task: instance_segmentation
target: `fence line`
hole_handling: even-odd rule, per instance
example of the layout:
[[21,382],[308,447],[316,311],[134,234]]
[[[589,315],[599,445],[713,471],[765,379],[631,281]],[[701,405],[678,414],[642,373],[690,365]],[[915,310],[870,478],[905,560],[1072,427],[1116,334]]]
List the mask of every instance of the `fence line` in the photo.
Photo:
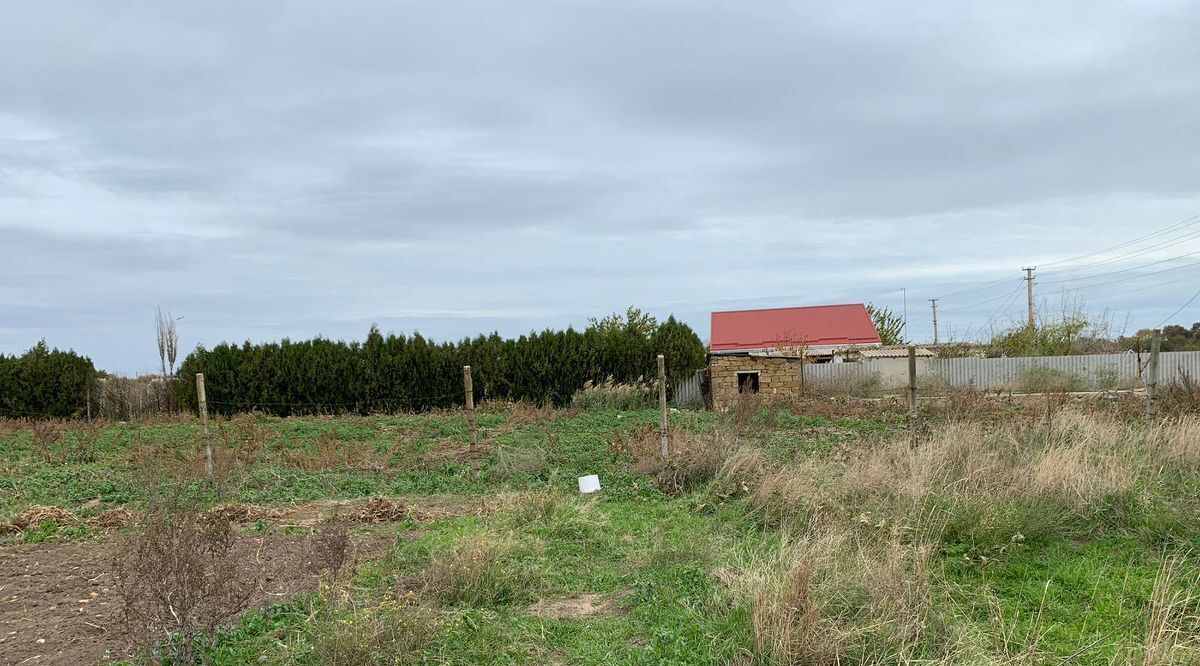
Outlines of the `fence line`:
[[[1141,384],[1141,375],[1150,355],[1129,353],[1039,357],[918,359],[918,374],[922,385],[932,387],[971,387],[987,390],[1037,390],[1051,388],[1078,390],[1099,390],[1115,388],[1131,388]],[[805,367],[806,380],[812,388],[852,390],[872,389],[893,390],[903,388],[907,379],[907,359],[879,359],[855,363],[810,364]],[[1200,379],[1200,351],[1162,352],[1161,357],[1161,383],[1168,384]]]

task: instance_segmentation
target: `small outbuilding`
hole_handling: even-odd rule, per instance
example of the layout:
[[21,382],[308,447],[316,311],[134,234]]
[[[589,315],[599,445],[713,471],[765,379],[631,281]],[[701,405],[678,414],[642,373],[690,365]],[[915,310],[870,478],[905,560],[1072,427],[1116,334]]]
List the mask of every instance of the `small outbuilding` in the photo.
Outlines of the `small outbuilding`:
[[802,364],[839,362],[845,359],[846,354],[881,347],[882,343],[865,304],[846,304],[716,312],[712,312],[709,362],[712,408],[725,411],[735,405],[740,395],[757,393],[783,395],[799,393],[803,386]]

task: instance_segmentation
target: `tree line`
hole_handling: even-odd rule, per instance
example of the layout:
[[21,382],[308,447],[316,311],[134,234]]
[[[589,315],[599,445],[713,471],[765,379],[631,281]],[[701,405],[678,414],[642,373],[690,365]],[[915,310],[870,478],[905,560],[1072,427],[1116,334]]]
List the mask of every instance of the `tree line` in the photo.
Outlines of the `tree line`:
[[314,413],[360,413],[425,409],[461,405],[464,401],[461,367],[471,365],[475,400],[527,400],[537,404],[566,405],[586,381],[654,379],[657,353],[666,356],[668,384],[706,365],[706,348],[691,328],[671,317],[661,323],[631,307],[627,313],[593,321],[585,330],[547,330],[507,339],[496,333],[455,342],[435,342],[417,334],[383,334],[373,326],[363,342],[319,339],[239,345],[224,343],[208,349],[201,346],[186,357],[179,368],[178,397],[183,405],[194,408],[197,404],[195,373],[204,373],[209,412],[225,415],[255,409],[280,416]]
[[0,355],[0,416],[11,418],[32,417],[52,417],[65,418],[82,414],[86,411],[88,394],[96,379],[97,373],[90,359],[72,352],[49,348],[44,340],[21,355]]

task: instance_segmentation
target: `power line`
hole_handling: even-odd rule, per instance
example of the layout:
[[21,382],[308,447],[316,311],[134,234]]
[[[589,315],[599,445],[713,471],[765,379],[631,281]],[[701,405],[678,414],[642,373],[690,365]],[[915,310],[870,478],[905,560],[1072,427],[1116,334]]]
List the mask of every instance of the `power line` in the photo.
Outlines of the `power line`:
[[[1195,256],[1200,254],[1200,250],[1182,255],[1177,256],[1119,270],[1075,278],[1045,281],[1040,284],[1058,284],[1088,280],[1116,275],[1138,270],[1152,266]],[[1146,275],[1152,275],[1157,273],[1155,271]],[[1169,269],[1164,270],[1174,270],[1179,267]]]
[[1200,266],[1200,262],[1194,262],[1189,264],[1174,267],[1157,271],[1153,271],[1135,276],[1126,277],[1088,285],[1083,285],[1069,288],[1077,291],[1090,289],[1142,279],[1174,271]]
[[1200,276],[1192,275],[1186,275],[1182,277],[1164,281],[1157,281],[1151,284],[1145,286],[1119,292],[1115,294],[1106,295],[1108,299],[1118,298],[1129,294],[1142,292],[1151,289],[1159,288],[1165,285],[1186,281],[1196,280]]
[[[972,309],[991,302],[1002,299],[1011,295],[1008,293],[1000,294],[1000,295],[983,300],[970,305],[950,308],[943,308],[941,312],[952,312]],[[1025,287],[1019,286],[1010,293],[1015,294]]]
[[[1072,257],[1042,263],[1042,268],[1075,262],[1090,257],[1097,257],[1156,238],[1200,223],[1200,215],[1193,216],[1141,236],[1095,251]],[[1125,253],[1117,257],[1110,257],[1091,263],[1043,272],[1043,274],[1056,275],[1091,268],[1095,266],[1115,263],[1182,242],[1200,237],[1200,228],[1191,232],[1162,241],[1134,252]],[[978,292],[1009,282],[1007,277],[1000,280],[973,282],[973,286],[938,295],[937,299],[946,299],[963,294]],[[1110,273],[1078,278],[1075,280],[1089,280],[1093,277],[1102,277]],[[943,308],[944,311],[965,310],[965,306],[954,308]],[[1058,284],[1069,280],[1058,280],[1053,282],[1043,282],[1043,284]]]
[[1127,247],[1158,236],[1189,226],[1200,223],[1200,215],[1195,215],[1179,222],[1175,223],[1151,233],[1104,249],[1070,258],[1042,263],[1043,267],[1062,264],[1094,256],[1105,254],[1121,248]]
[[1200,296],[1200,290],[1197,290],[1185,304],[1167,317],[1154,328],[1158,329],[1161,328],[1169,321],[1178,315]]
[[1009,296],[988,319],[986,325],[989,327],[1001,317],[1009,311],[1015,301],[1016,297],[1019,294],[1020,290],[1019,288],[1009,293]]
[[984,290],[990,287],[1000,285],[1009,282],[1011,278],[1003,278],[1001,279],[984,283],[968,283],[971,284],[979,284],[980,286],[974,287],[970,287],[956,291],[940,295],[937,297],[939,300],[971,292]]
[[1149,246],[1138,251],[1126,254],[1100,261],[1048,272],[1052,275],[1055,275],[1083,270],[1099,266],[1122,262],[1134,257],[1149,253],[1162,248],[1169,247],[1200,237],[1200,229],[1183,236]]

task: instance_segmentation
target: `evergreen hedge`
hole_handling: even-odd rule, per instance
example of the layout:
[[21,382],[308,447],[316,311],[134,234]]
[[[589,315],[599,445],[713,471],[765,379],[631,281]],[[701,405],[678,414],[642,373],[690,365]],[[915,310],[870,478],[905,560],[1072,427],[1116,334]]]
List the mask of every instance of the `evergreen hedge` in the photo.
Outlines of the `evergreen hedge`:
[[0,416],[12,418],[25,417],[52,417],[65,418],[80,415],[86,411],[88,392],[95,382],[96,372],[91,360],[73,352],[50,349],[43,340],[19,357],[0,354]]
[[219,344],[210,350],[200,346],[180,364],[178,388],[181,404],[196,408],[195,373],[205,373],[209,413],[230,414],[254,409],[278,415],[422,410],[463,404],[462,365],[471,365],[476,399],[528,400],[538,404],[566,405],[585,382],[611,378],[619,383],[657,376],[655,355],[661,353],[667,358],[668,385],[705,365],[705,346],[689,327],[671,317],[647,334],[630,326],[592,326],[582,332],[574,330],[538,332],[508,340],[495,333],[453,343],[436,343],[419,335],[383,335],[373,326],[364,343],[318,339],[298,342]]

